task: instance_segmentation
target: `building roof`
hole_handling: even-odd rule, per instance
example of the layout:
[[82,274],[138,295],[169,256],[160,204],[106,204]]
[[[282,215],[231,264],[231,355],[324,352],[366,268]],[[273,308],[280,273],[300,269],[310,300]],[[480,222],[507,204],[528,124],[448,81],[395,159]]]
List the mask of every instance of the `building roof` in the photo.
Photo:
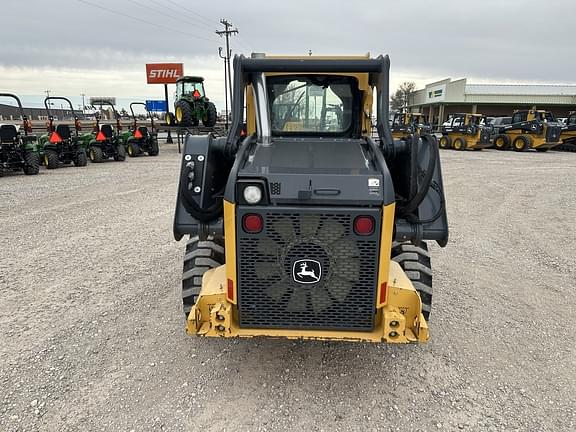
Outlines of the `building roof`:
[[510,95],[527,96],[536,95],[559,96],[571,96],[576,95],[576,85],[537,84],[466,84],[465,89],[465,94],[486,95]]

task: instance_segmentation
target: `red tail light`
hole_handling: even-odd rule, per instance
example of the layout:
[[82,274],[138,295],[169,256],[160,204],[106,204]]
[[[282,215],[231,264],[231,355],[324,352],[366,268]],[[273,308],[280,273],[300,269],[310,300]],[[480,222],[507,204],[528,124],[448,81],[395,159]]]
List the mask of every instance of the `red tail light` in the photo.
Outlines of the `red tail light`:
[[106,141],[107,138],[106,137],[101,130],[97,135],[96,137],[96,141],[103,142],[101,141]]
[[62,139],[57,132],[52,132],[49,139],[50,143],[55,144],[60,143],[63,141]]
[[379,303],[382,304],[386,303],[387,286],[387,282],[383,282],[380,286],[379,299]]
[[232,280],[231,279],[227,279],[227,298],[231,301],[233,302],[234,300],[234,284]]
[[247,214],[242,218],[243,227],[244,231],[248,233],[258,233],[262,231],[263,227],[263,220],[262,216],[255,214]]
[[134,138],[139,139],[143,138],[143,136],[140,130],[138,129],[136,129],[134,133]]
[[374,228],[375,224],[373,217],[369,216],[357,216],[354,221],[354,230],[356,234],[361,236],[370,235],[374,232]]

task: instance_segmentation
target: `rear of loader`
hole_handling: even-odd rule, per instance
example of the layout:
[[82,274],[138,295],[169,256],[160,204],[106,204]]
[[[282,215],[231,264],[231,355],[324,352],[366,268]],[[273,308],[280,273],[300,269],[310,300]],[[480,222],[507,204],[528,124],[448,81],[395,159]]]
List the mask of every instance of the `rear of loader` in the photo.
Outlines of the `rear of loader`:
[[[256,56],[252,58],[235,57],[233,121],[228,138],[188,136],[184,147],[174,225],[175,239],[190,235],[185,254],[182,294],[188,334],[219,337],[270,337],[403,343],[424,342],[429,339],[428,322],[432,301],[432,273],[426,240],[445,246],[449,237],[438,147],[433,136],[412,134],[394,141],[388,123],[388,57],[321,57],[291,58]],[[372,104],[376,96],[379,142],[370,139]]]

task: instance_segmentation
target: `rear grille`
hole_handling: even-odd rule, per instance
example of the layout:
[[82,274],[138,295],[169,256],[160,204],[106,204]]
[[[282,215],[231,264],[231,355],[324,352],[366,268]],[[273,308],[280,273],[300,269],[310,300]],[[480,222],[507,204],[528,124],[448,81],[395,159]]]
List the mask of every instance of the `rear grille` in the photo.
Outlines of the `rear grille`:
[[558,142],[560,138],[561,131],[561,127],[552,126],[548,126],[546,133],[546,141],[549,142]]
[[[297,209],[239,208],[237,218],[238,309],[240,326],[246,328],[326,329],[366,331],[373,330],[379,249],[380,209]],[[351,229],[355,217],[360,214],[373,216],[377,223],[374,235],[365,237],[356,236]],[[264,220],[264,230],[258,235],[244,233],[241,224],[242,216],[248,212],[261,214]]]

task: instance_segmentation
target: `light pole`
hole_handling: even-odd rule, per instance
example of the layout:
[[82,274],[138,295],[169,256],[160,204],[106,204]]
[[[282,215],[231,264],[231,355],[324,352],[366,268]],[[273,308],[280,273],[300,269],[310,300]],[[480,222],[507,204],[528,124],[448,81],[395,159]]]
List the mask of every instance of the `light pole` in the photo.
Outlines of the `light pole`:
[[85,94],[83,93],[80,94],[82,98],[82,113],[84,116],[85,100]]

